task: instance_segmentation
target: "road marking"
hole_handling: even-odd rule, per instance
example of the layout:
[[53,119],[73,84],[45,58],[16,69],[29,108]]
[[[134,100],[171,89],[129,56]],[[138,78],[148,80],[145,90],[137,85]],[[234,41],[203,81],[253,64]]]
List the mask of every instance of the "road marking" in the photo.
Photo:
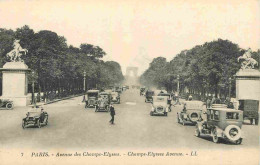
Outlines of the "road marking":
[[126,102],[127,105],[136,105],[136,102]]

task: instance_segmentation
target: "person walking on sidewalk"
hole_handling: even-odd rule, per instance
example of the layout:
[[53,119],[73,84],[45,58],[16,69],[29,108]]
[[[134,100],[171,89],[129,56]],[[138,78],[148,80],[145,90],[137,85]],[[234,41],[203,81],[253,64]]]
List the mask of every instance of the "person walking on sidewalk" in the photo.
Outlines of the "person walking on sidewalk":
[[114,124],[114,121],[115,111],[114,107],[111,103],[110,110],[111,120],[109,122],[112,124]]

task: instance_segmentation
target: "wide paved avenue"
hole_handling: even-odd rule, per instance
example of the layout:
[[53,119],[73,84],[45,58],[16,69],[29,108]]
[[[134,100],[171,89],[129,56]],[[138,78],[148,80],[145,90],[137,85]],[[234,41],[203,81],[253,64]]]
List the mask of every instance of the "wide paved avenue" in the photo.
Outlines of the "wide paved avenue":
[[144,97],[139,95],[139,90],[131,89],[122,93],[121,98],[121,104],[115,104],[116,115],[115,118],[115,125],[109,124],[110,114],[106,112],[95,112],[93,108],[85,109],[81,97],[66,100],[43,106],[49,115],[49,124],[40,128],[30,128],[22,129],[22,119],[25,115],[27,110],[24,108],[16,108],[13,110],[0,110],[0,149],[22,148],[31,149],[50,149],[54,148],[83,149],[121,149],[128,148],[138,149],[161,148],[170,148],[175,149],[179,148],[200,149],[247,149],[251,148],[256,149],[259,147],[259,127],[254,125],[243,125],[243,130],[245,137],[241,145],[235,145],[222,141],[218,144],[213,143],[211,137],[199,138],[194,136],[195,127],[191,125],[184,126],[176,122],[176,112],[181,109],[181,105],[174,107],[167,117],[163,116],[150,116],[151,104],[144,101]]

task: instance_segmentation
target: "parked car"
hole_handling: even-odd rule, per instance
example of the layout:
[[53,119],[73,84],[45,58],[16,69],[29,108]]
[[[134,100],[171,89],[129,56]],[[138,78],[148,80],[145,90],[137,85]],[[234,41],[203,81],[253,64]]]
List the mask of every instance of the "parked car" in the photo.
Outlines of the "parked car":
[[220,138],[227,140],[236,144],[241,144],[242,142],[242,130],[243,115],[243,111],[233,109],[225,108],[210,108],[205,112],[207,116],[206,120],[198,122],[197,121],[195,132],[195,136],[199,137],[201,135],[207,135],[212,136],[213,142],[218,143]]
[[150,112],[150,114],[151,116],[156,115],[162,115],[167,116],[167,115],[169,111],[169,107],[167,103],[167,96],[154,96],[152,98],[153,100],[152,104],[152,108]]
[[42,124],[46,126],[48,123],[48,118],[49,116],[47,112],[46,113],[42,107],[40,108],[37,106],[28,112],[27,113],[25,118],[23,118],[22,123],[22,128],[26,128],[28,126],[36,126],[40,129]]
[[98,97],[99,93],[99,90],[88,90],[87,93],[87,98],[85,108],[90,107],[94,108],[97,104]]
[[253,120],[255,120],[255,125],[258,125],[259,117],[259,111],[258,113],[259,107],[259,101],[257,100],[239,100],[239,105],[238,109],[243,111],[243,120],[248,119],[249,119],[251,124],[253,124]]
[[111,95],[111,102],[114,103],[120,104],[120,97],[119,93],[115,92],[112,92]]
[[171,112],[171,104],[172,106],[171,100],[172,102],[171,94],[163,92],[162,90],[158,95],[159,96],[166,96],[167,98],[167,103],[169,107],[169,112]]
[[13,109],[13,101],[12,101],[8,99],[0,99],[0,108],[3,109],[10,109],[8,110]]
[[154,91],[148,90],[147,90],[145,94],[145,98],[146,96],[145,101],[146,103],[149,102],[147,103],[152,102],[152,98],[153,100],[152,96],[154,96]]
[[199,101],[185,101],[184,103],[183,110],[182,108],[181,112],[177,112],[177,121],[178,123],[182,123],[184,126],[187,123],[196,124],[196,122],[202,120],[201,115],[203,108],[203,102]]

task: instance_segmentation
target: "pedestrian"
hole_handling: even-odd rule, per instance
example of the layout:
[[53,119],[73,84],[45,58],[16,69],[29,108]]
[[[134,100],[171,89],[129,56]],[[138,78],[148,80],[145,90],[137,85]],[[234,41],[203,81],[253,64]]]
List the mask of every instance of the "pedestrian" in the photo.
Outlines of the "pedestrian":
[[114,124],[114,121],[115,111],[114,107],[111,103],[110,110],[111,120],[109,122],[112,124]]
[[82,102],[85,102],[86,100],[85,95],[84,93]]

